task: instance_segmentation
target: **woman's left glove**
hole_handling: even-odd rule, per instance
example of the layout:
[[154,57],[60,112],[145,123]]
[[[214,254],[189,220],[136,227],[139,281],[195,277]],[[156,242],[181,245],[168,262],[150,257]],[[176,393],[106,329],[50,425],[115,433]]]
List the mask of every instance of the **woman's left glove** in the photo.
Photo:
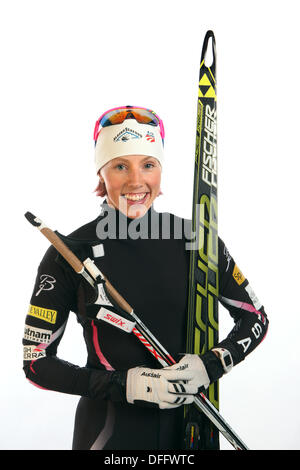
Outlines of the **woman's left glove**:
[[210,385],[210,380],[205,366],[203,362],[199,356],[195,354],[186,354],[179,362],[171,366],[166,367],[163,369],[166,377],[168,381],[176,380],[180,380],[186,382],[190,385],[194,386],[198,391],[198,393],[205,390]]

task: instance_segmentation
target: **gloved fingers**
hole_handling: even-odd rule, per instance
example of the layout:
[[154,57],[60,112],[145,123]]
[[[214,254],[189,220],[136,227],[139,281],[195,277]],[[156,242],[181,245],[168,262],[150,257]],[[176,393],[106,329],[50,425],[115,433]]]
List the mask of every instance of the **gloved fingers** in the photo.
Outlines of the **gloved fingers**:
[[206,369],[203,362],[200,357],[194,354],[187,354],[176,364],[167,367],[161,370],[162,375],[169,381],[186,381],[190,385],[199,388],[203,386],[207,388],[210,382]]
[[165,382],[165,387],[158,392],[160,401],[169,403],[174,404],[181,404],[185,403],[187,404],[192,403],[194,398],[193,393],[197,393],[197,388],[193,386],[191,387],[188,385],[181,382],[172,383],[170,382]]
[[177,408],[181,406],[181,403],[171,403],[163,401],[162,400],[159,404],[159,408],[162,409],[172,409]]
[[170,366],[165,367],[164,370],[173,369],[181,370],[183,371],[186,369],[196,370],[203,367],[203,362],[201,358],[196,354],[185,354],[180,360],[179,362]]
[[162,369],[160,372],[165,379],[169,381],[186,381],[191,380],[194,376],[195,375],[193,371],[188,369],[184,370],[181,370],[173,367],[177,365],[175,365],[170,367]]
[[194,395],[185,394],[187,395],[181,395],[170,393],[162,393],[164,394],[160,394],[160,405],[159,405],[161,409],[166,409],[175,408],[180,406],[189,404],[193,403],[194,399]]
[[179,395],[193,395],[199,392],[198,391],[199,386],[196,381],[195,383],[189,382],[184,383],[181,381],[177,382],[168,382],[168,391],[171,393]]
[[[176,408],[184,404],[191,404],[194,400],[194,394],[198,392],[198,387],[194,383],[190,384],[188,381],[182,380],[182,371],[174,370],[165,371],[164,369],[154,370],[146,368],[136,367],[129,370],[127,374],[126,391],[126,398],[129,403],[142,404],[145,406],[157,405],[162,409]],[[176,380],[167,380],[173,376]],[[188,377],[185,373],[183,377]]]

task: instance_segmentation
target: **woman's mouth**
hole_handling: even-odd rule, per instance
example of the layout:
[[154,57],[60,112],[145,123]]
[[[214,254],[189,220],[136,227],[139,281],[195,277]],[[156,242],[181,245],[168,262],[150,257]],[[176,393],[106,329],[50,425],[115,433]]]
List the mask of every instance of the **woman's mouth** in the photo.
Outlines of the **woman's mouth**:
[[127,200],[128,204],[143,204],[149,194],[148,192],[145,192],[141,193],[126,193],[121,195]]

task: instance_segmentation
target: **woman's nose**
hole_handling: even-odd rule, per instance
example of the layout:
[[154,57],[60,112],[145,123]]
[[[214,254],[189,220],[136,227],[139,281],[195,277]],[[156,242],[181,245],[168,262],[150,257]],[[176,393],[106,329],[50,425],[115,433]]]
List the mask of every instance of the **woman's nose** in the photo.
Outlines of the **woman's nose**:
[[143,184],[143,176],[139,168],[132,168],[129,173],[128,176],[128,184],[135,186],[139,186]]

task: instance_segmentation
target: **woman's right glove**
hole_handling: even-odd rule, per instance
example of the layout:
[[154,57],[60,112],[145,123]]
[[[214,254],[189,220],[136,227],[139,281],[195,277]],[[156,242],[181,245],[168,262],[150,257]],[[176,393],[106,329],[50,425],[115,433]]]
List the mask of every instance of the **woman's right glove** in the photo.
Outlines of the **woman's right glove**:
[[180,373],[176,378],[173,372],[172,380],[169,380],[170,376],[170,372],[163,369],[153,369],[141,367],[136,367],[128,370],[126,385],[126,395],[128,403],[145,406],[154,407],[158,407],[164,409],[176,408],[184,404],[191,404],[194,400],[194,395],[198,390],[196,386],[184,383],[180,378]]

